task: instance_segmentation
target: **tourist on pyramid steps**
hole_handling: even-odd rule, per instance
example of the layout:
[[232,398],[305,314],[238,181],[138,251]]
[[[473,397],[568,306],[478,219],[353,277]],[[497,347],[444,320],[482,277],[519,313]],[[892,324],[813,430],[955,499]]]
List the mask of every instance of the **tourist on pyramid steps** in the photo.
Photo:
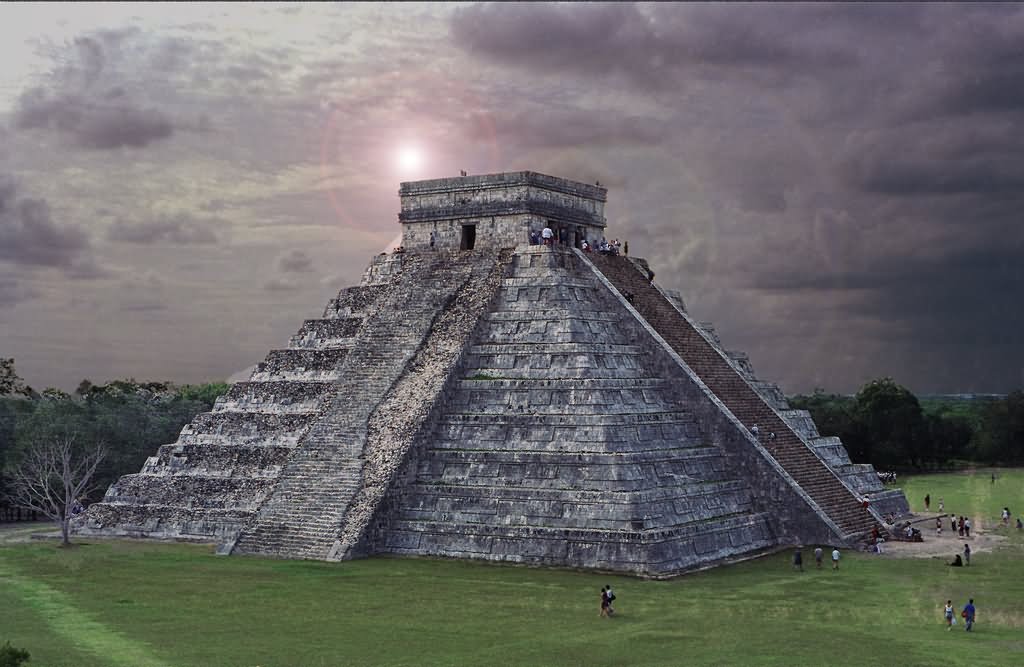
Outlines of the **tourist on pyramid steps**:
[[609,617],[609,604],[607,592],[607,587],[602,587],[601,592],[601,606],[600,617]]
[[750,429],[751,434],[753,435],[755,439],[759,439],[759,428],[755,423]]
[[949,566],[956,567],[962,567],[963,563],[960,554],[956,554],[953,562],[949,563]]
[[649,283],[652,285],[655,277],[655,272],[652,270],[648,269],[649,274],[648,279]]
[[831,557],[832,559],[832,570],[839,570],[840,553],[837,548],[832,551]]
[[803,572],[802,557],[802,552],[798,547],[793,554],[793,568]]
[[970,537],[971,523],[969,517],[965,517],[964,522],[964,527],[965,537],[969,539]]
[[975,621],[976,611],[975,607],[973,603],[973,599],[969,599],[968,604],[963,609],[961,615],[965,621],[965,630],[971,632]]
[[951,630],[953,625],[955,624],[954,609],[951,600],[947,600],[944,610],[944,617],[947,626],[947,630]]
[[964,546],[963,556],[964,564],[969,567],[970,564],[971,550],[969,544],[965,543]]
[[431,231],[429,241],[429,245],[431,250],[435,250],[436,239],[436,235],[434,231]]
[[606,590],[606,594],[608,602],[608,616],[614,615],[615,611],[612,604],[616,598],[611,586],[609,585]]
[[930,508],[930,494],[926,494],[924,501],[926,510],[927,512]]
[[814,551],[814,555],[817,569],[819,569],[822,567],[823,551],[822,547],[817,547]]
[[553,245],[553,239],[554,233],[550,227],[545,226],[541,233],[544,245],[549,246]]
[[629,254],[629,247],[628,240],[624,242],[623,250],[623,254],[626,256],[630,255]]

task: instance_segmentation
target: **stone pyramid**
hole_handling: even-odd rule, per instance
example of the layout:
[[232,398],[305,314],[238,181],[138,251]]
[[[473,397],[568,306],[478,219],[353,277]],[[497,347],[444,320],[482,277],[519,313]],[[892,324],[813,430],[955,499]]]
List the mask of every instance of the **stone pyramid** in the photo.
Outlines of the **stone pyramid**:
[[[888,514],[908,511],[902,492],[884,489],[871,466],[852,464],[838,439],[819,436],[808,412],[790,409],[778,387],[756,379],[745,355],[727,352],[710,326],[693,321],[679,296],[657,286],[644,260],[580,251],[583,240],[603,237],[605,189],[528,171],[403,183],[400,192],[404,251],[373,258],[359,286],[343,289],[319,318],[305,321],[286,349],[272,351],[247,382],[239,383],[146,462],[141,472],[119,479],[76,527],[83,534],[216,541],[221,553],[332,560],[382,553],[470,558],[611,570],[658,578],[803,542],[854,546]],[[531,232],[553,229],[553,245],[529,245]]]

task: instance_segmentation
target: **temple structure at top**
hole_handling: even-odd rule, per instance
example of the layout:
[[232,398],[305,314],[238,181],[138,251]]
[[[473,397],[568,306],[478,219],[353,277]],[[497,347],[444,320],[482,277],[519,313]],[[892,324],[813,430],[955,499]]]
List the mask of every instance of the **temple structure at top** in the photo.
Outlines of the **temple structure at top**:
[[594,240],[603,237],[606,224],[604,213],[607,191],[602,187],[528,171],[457,177],[401,183],[400,188],[401,210],[399,216],[403,231],[402,246],[408,250],[430,247],[432,238],[437,249],[472,249],[476,247],[513,247],[527,242],[530,231],[550,227],[562,245],[578,247],[583,239]]

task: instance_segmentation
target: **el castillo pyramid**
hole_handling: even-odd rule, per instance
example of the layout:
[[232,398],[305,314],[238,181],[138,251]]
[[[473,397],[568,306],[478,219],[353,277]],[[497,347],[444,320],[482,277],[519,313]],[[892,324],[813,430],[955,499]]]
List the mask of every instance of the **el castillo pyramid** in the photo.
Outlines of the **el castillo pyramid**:
[[[358,286],[343,289],[318,318],[305,321],[284,349],[272,350],[254,372],[183,429],[177,442],[160,447],[138,474],[123,476],[76,527],[81,534],[217,541],[220,553],[338,561],[378,553],[455,557],[610,570],[658,578],[795,544],[856,545],[885,515],[908,511],[902,491],[884,489],[871,465],[852,464],[840,440],[819,435],[807,411],[791,410],[778,386],[757,379],[745,355],[725,350],[711,326],[693,321],[678,294],[660,289],[643,259],[581,251],[582,241],[604,237],[606,189],[528,171],[402,183],[400,190],[403,251],[373,257]],[[548,226],[554,231],[554,245],[529,245],[530,233]]]

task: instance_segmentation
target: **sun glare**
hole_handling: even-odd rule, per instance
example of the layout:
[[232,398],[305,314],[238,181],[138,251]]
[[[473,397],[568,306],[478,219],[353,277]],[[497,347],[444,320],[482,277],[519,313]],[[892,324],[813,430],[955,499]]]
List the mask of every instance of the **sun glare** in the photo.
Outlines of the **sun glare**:
[[421,151],[416,146],[404,146],[399,151],[397,155],[398,166],[404,172],[411,172],[416,170],[422,165],[423,159]]

